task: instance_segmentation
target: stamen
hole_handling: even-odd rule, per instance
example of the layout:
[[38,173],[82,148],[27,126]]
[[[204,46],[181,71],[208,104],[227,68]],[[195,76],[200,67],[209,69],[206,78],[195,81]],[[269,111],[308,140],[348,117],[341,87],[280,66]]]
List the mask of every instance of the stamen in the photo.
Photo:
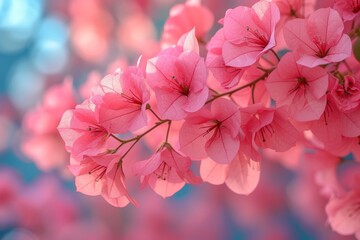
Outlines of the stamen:
[[169,171],[171,170],[171,166],[170,166],[164,162],[163,161],[154,173],[157,177],[159,179],[166,181],[168,176]]
[[250,34],[247,34],[244,38],[245,41],[249,43],[247,44],[253,44],[256,46],[266,47],[266,46],[268,43],[267,35],[266,37],[265,34],[261,33],[260,32],[258,29],[253,29],[249,26],[246,26],[246,31]]

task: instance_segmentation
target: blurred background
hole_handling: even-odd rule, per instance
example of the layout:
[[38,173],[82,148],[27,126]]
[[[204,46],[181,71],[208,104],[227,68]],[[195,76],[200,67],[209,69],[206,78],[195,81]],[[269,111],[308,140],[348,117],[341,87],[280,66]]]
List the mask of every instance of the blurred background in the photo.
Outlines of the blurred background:
[[[170,199],[163,199],[146,188],[138,197],[144,204],[138,208],[131,206],[121,209],[113,208],[100,197],[90,197],[76,192],[73,179],[66,170],[67,155],[57,150],[57,145],[62,144],[61,140],[48,133],[33,138],[35,130],[24,121],[30,114],[37,122],[37,109],[42,104],[45,91],[61,83],[67,78],[79,93],[73,96],[78,103],[86,94],[79,88],[86,82],[101,78],[116,67],[135,63],[140,55],[151,55],[157,51],[163,25],[168,17],[170,8],[181,1],[169,0],[61,0],[0,0],[0,239],[177,239],[353,239],[339,236],[332,232],[327,224],[324,209],[325,200],[319,194],[314,180],[301,173],[292,171],[290,167],[280,163],[278,156],[263,162],[260,186],[248,197],[236,195],[225,187],[206,184],[193,187],[186,187]],[[232,1],[204,0],[203,4],[214,13],[215,24],[210,33],[214,33],[220,27],[216,22],[222,17],[227,9],[243,4],[250,4],[255,1]],[[43,163],[48,159],[38,159],[39,154],[49,159],[61,158],[55,165],[47,166]],[[294,151],[291,158],[300,158]],[[39,147],[45,141],[46,149]]]

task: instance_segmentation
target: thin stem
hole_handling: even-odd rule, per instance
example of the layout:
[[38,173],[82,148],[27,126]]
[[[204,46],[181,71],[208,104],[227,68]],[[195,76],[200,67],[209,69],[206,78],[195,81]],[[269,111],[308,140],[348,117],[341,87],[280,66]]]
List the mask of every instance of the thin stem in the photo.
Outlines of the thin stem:
[[253,84],[251,87],[251,91],[252,103],[255,104],[255,90],[256,84]]
[[280,58],[277,54],[273,49],[269,50],[272,52],[277,59],[278,62],[280,62]]
[[121,139],[120,138],[113,134],[110,134],[110,137],[114,137],[113,138],[121,143],[122,143],[125,141]]
[[219,93],[215,90],[211,88],[209,88],[209,90],[216,94],[217,94]]
[[152,109],[150,104],[147,104],[146,107],[146,109],[150,111],[159,121],[164,121],[152,110],[154,109]]
[[266,62],[272,66],[276,65],[271,61],[268,59],[266,55],[263,55],[262,59],[266,61]]
[[213,96],[214,97],[210,99],[204,104],[207,104],[213,101],[218,98],[222,97],[223,96],[229,95],[230,96],[234,93],[248,87],[250,87],[260,81],[266,78],[269,74],[270,73],[264,73],[263,75],[253,81],[248,83],[244,85],[227,92],[226,92]]
[[168,122],[168,128],[167,129],[165,142],[167,143],[168,141],[170,130],[172,121],[170,119]]
[[140,139],[150,132],[157,128],[159,126],[165,123],[171,121],[169,120],[162,120],[156,123],[155,124],[155,125],[143,133],[139,135],[137,135],[137,136],[127,140],[124,140],[124,143],[129,143],[127,142],[135,141]]
[[123,160],[126,156],[131,150],[140,139],[141,138],[137,139],[136,139],[129,148],[121,157],[119,161],[120,162],[124,161]]

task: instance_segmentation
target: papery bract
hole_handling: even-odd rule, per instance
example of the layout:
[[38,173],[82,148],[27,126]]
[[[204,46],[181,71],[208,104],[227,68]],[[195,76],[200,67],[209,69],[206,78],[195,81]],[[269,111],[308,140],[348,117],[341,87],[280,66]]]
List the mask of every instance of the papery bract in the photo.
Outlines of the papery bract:
[[125,185],[125,176],[123,170],[123,165],[122,158],[123,157],[119,158],[120,153],[118,152],[111,158],[113,158],[107,167],[106,176],[106,182],[105,189],[103,189],[102,194],[103,197],[107,202],[116,207],[122,207],[126,206],[130,201],[133,205],[137,206],[137,202],[131,197]]
[[260,166],[259,162],[254,161],[243,153],[240,150],[239,152],[230,164],[219,164],[208,158],[201,161],[201,166],[200,170],[201,176],[204,181],[209,182],[216,185],[225,183],[229,189],[238,194],[243,194],[247,195],[254,191],[259,181],[260,177]]
[[148,82],[150,86],[155,93],[157,102],[157,106],[161,117],[173,120],[180,120],[192,112],[199,110],[205,103],[208,97],[208,89],[206,85],[207,75],[207,70],[203,59],[198,54],[198,45],[194,33],[194,29],[181,38],[182,45],[175,46],[161,51],[158,56],[149,60],[146,69]]
[[234,9],[228,10],[224,18],[224,35],[225,41],[222,50],[222,54],[226,65],[239,68],[249,66],[255,63],[261,56],[261,55],[270,50],[275,46],[275,27],[280,18],[279,10],[275,3],[272,3],[264,0],[254,4],[251,8],[240,6]]
[[70,152],[75,156],[82,155],[95,155],[101,151],[103,146],[104,146],[109,135],[108,131],[104,127],[100,125],[99,121],[98,110],[93,103],[92,104],[88,99],[81,104],[76,106],[76,108],[69,110],[64,113],[60,123],[58,129],[65,143],[66,149]]
[[119,150],[115,153],[111,153],[111,148],[103,153],[93,156],[89,156],[85,155],[77,158],[72,158],[69,168],[73,175],[75,175],[75,180],[77,191],[93,196],[102,195],[106,201],[107,201],[112,205],[118,207],[124,207],[130,202],[136,205],[135,201],[129,194],[125,185],[125,177],[122,168],[122,162],[121,160],[125,150]]
[[[144,78],[141,70],[136,67],[128,67],[121,73],[114,73],[111,77],[113,81],[117,81],[120,83],[114,83],[122,89],[114,89],[105,93],[102,97],[100,106],[99,107],[99,123],[111,133],[124,133],[128,131],[133,131],[145,126],[147,124],[146,105],[150,99],[150,94],[144,82]],[[103,86],[107,84],[102,81]],[[109,81],[106,77],[104,81]]]
[[276,102],[278,106],[288,106],[289,113],[292,118],[299,121],[306,121],[319,119],[322,113],[324,112],[326,103],[326,96],[325,94],[328,88],[328,75],[326,71],[319,67],[316,67],[311,69],[300,65],[296,63],[297,58],[295,53],[288,53],[283,56],[278,66],[270,75],[266,82],[266,87],[270,95]]
[[187,117],[184,124],[180,130],[179,137],[180,147],[181,151],[188,155],[193,159],[199,160],[208,156],[217,163],[228,164],[233,160],[239,150],[240,142],[239,136],[240,134],[240,125],[241,121],[239,109],[228,99],[221,98],[215,100],[211,105],[210,109],[205,108]]
[[239,83],[240,79],[244,72],[246,68],[239,68],[231,66],[226,65],[222,53],[222,48],[225,40],[223,28],[222,28],[216,32],[216,33],[212,38],[207,46],[208,52],[206,59],[206,65],[212,73],[214,75],[215,79],[219,81],[223,87],[228,88],[234,87],[235,85]]
[[314,67],[320,65],[341,61],[351,56],[352,46],[351,41],[348,35],[343,34],[344,26],[342,19],[336,11],[330,8],[322,8],[324,9],[319,9],[314,12],[306,19],[295,19],[288,22],[284,27],[284,36],[289,48],[299,53],[301,58],[296,63],[309,67]]
[[243,131],[249,132],[253,134],[254,142],[258,147],[265,148],[270,148],[276,151],[285,151],[289,149],[295,145],[299,134],[296,128],[289,122],[287,114],[284,108],[272,109],[262,107],[259,103],[258,105],[251,106],[247,108],[241,109],[242,116],[244,119],[247,118],[247,121],[243,121],[242,126],[245,130]]

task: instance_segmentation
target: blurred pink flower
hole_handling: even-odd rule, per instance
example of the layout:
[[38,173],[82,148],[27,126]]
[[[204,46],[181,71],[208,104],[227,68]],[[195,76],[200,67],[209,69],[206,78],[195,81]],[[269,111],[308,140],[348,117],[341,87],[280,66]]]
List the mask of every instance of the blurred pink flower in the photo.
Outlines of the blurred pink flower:
[[70,79],[66,79],[61,85],[55,85],[47,90],[40,105],[26,113],[23,121],[24,137],[21,147],[22,152],[33,161],[34,161],[39,168],[43,170],[48,170],[65,166],[68,156],[65,150],[65,147],[57,130],[57,126],[59,123],[64,112],[69,109],[74,107],[76,103],[74,93],[72,87],[72,82]]
[[210,30],[212,26],[214,21],[214,17],[212,12],[205,6],[201,5],[201,0],[188,0],[183,4],[179,4],[172,7],[170,11],[170,16],[166,21],[164,25],[164,29],[161,41],[163,49],[177,43],[180,37],[194,28],[195,29],[196,39],[201,42],[204,42],[206,33]]

